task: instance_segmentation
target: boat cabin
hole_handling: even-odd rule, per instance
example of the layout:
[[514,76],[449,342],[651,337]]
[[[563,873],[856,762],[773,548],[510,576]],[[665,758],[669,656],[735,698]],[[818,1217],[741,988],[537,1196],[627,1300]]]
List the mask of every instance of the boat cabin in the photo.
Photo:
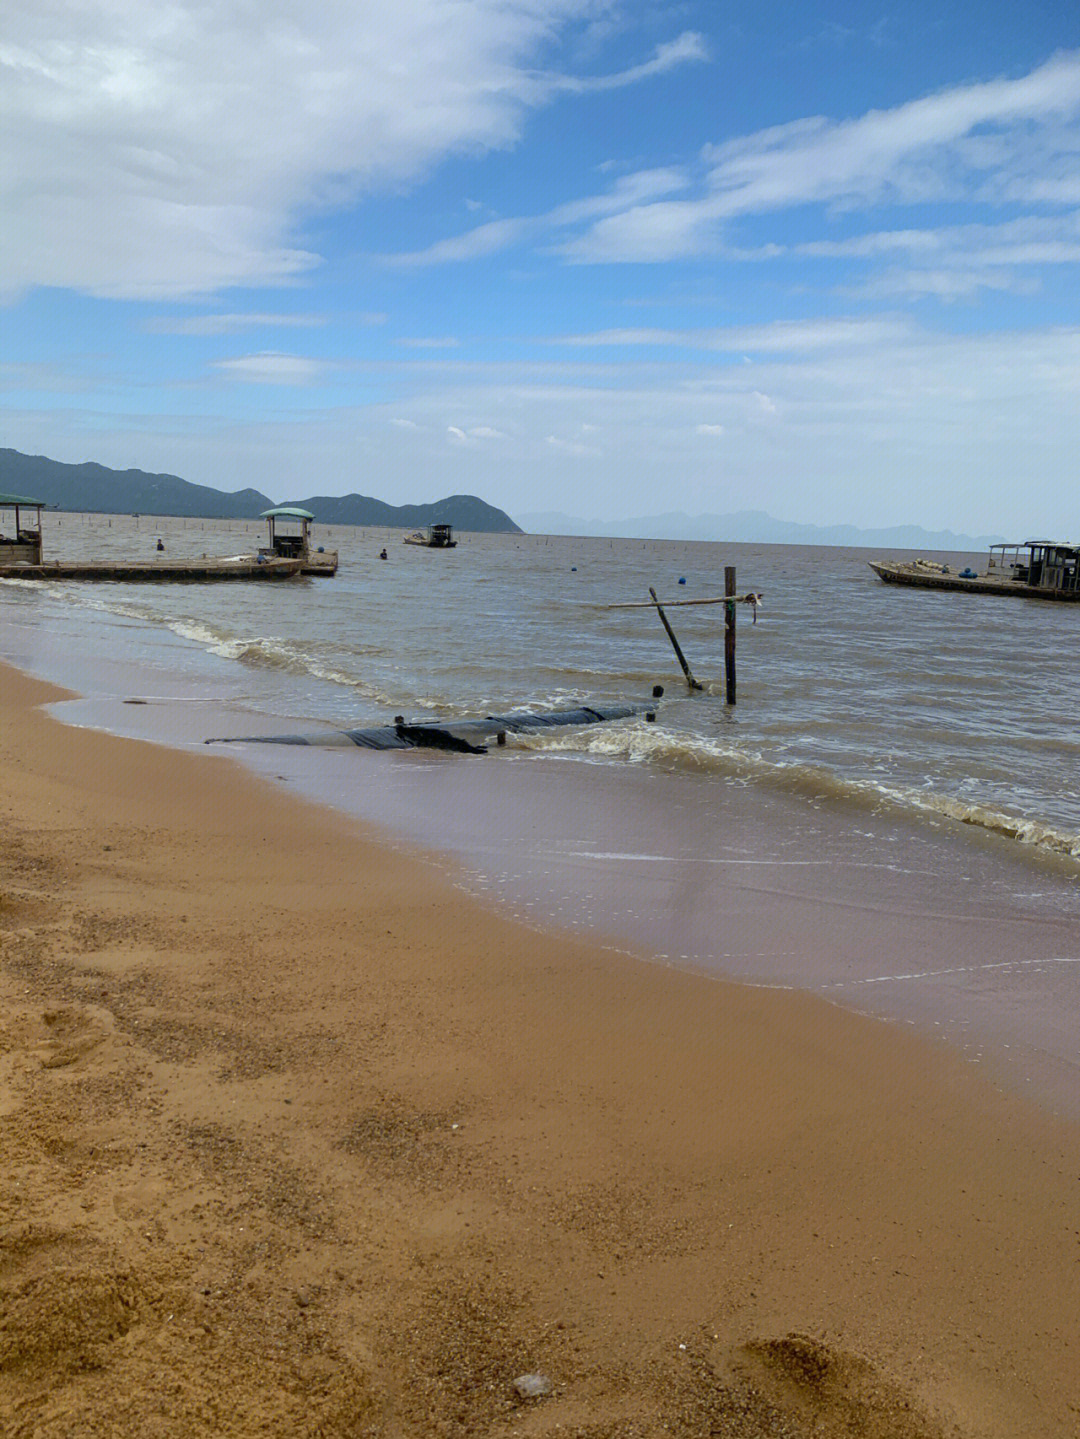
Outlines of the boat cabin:
[[1032,587],[1058,592],[1074,592],[1080,590],[1080,547],[1066,543],[1046,540],[1029,540],[1021,543],[1009,542],[991,545],[988,572]]
[[451,548],[456,547],[457,542],[453,537],[451,524],[430,524],[425,528],[405,537],[405,543],[434,548]]
[[310,526],[315,516],[310,512],[297,506],[278,506],[262,513],[261,517],[267,520],[269,531],[269,545],[258,552],[264,555],[285,558],[307,557],[310,546]]
[[45,507],[45,502],[23,496],[0,494],[0,565],[23,564],[39,566],[42,562],[41,510]]

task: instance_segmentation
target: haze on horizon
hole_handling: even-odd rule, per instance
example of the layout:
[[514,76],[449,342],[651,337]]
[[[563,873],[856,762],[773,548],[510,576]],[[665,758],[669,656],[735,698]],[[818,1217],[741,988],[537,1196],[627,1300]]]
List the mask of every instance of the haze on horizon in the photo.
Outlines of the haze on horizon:
[[214,0],[203,6],[11,1],[1,48],[4,245],[1,261],[4,446],[61,460],[164,472],[225,490],[370,495],[397,505],[466,491],[517,516],[554,511],[591,518],[762,510],[789,522],[1032,534],[1077,532],[1075,465],[1080,446],[1080,48],[1068,6],[937,3],[866,7],[623,0],[336,0],[315,9],[287,0],[264,12]]

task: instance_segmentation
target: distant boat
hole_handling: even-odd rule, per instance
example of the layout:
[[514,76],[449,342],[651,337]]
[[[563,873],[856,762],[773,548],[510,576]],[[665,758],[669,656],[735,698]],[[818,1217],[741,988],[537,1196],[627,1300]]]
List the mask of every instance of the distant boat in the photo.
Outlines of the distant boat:
[[404,537],[403,543],[432,548],[456,548],[457,542],[452,536],[452,526],[448,524],[433,524],[424,529],[418,530]]
[[980,573],[970,568],[956,570],[946,564],[921,559],[905,562],[871,561],[870,566],[885,583],[919,588],[1025,597],[1063,601],[1080,601],[1080,546],[1050,540],[1030,540],[1023,542],[1005,542],[991,546],[986,570]]

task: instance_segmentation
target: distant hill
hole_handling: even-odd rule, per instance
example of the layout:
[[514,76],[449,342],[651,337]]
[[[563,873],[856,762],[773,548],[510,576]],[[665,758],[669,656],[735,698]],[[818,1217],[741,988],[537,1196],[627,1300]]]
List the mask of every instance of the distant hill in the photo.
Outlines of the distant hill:
[[458,495],[427,504],[392,506],[376,499],[354,494],[344,496],[320,496],[284,502],[310,509],[323,523],[362,526],[381,526],[414,528],[434,523],[447,523],[460,530],[475,532],[523,532],[502,510],[492,506],[474,496]]
[[742,511],[725,515],[707,514],[693,516],[680,512],[610,522],[589,520],[556,512],[525,514],[520,517],[530,532],[563,535],[790,544],[955,551],[978,550],[1005,538],[999,535],[974,536],[945,530],[932,532],[916,525],[863,529],[850,525],[821,526],[777,520],[764,511]]
[[23,494],[65,511],[114,514],[127,513],[237,519],[256,517],[275,502],[252,488],[229,494],[205,486],[197,485],[170,474],[151,474],[135,469],[116,471],[93,462],[67,464],[39,456],[30,456],[11,449],[0,449],[0,492]]
[[[70,464],[0,448],[0,491],[40,499],[52,508],[74,512],[238,519],[253,519],[278,502],[251,488],[232,493],[194,484],[172,474],[153,474],[134,469],[117,471],[92,462]],[[286,501],[311,510],[322,523],[413,528],[431,523],[449,523],[459,530],[478,532],[520,532],[519,527],[502,511],[473,496],[459,495],[423,505],[394,506],[354,493],[345,497],[311,497]]]

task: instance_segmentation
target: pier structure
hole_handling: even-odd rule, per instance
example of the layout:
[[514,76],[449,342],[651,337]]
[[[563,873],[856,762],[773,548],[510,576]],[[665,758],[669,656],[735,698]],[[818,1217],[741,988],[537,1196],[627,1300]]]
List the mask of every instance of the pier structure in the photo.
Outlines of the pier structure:
[[311,512],[298,506],[275,506],[260,515],[268,521],[269,543],[258,552],[267,558],[280,559],[301,559],[301,574],[328,577],[336,573],[338,565],[338,551],[329,551],[320,547],[312,548],[310,531],[314,516]]
[[[304,557],[260,553],[227,557],[203,557],[191,559],[157,557],[151,560],[46,560],[43,555],[41,513],[47,502],[24,496],[0,494],[0,578],[43,581],[70,580],[137,582],[191,582],[289,579],[304,572]],[[14,522],[8,517],[14,512]]]
[[[0,493],[0,570],[9,565],[40,565],[42,557],[41,510],[45,507],[43,501],[27,497]],[[9,524],[12,530],[10,535],[4,531]],[[13,521],[9,518],[13,511]]]

